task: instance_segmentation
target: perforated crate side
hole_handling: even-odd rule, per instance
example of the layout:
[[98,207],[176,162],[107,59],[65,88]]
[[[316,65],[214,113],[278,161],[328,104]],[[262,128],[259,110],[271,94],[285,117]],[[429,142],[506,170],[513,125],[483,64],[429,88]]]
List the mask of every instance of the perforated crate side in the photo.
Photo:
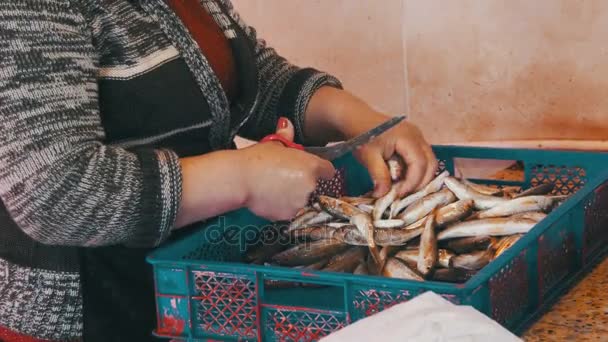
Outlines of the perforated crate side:
[[265,306],[262,310],[263,314],[264,338],[265,341],[306,342],[317,341],[323,337],[344,327],[349,324],[349,318],[345,313],[332,311],[314,310],[303,308],[284,307],[278,306]]
[[193,295],[191,299],[193,330],[196,337],[224,338],[229,337],[242,340],[254,340],[258,337],[257,318],[257,292],[255,279],[254,275],[232,274],[228,273],[194,270],[192,274],[194,284]]
[[530,174],[529,178],[530,186],[535,186],[547,183],[554,184],[553,194],[560,195],[570,195],[581,189],[587,183],[587,173],[585,169],[578,166],[574,166],[547,164],[534,164],[532,165],[526,165],[527,170]]
[[349,297],[351,301],[350,305],[351,307],[350,311],[353,322],[366,317],[367,317],[391,307],[397,304],[405,302],[416,296],[420,292],[416,289],[398,289],[384,288],[380,289],[363,285],[353,285],[350,289],[350,293]]
[[537,260],[538,274],[538,284],[539,300],[542,302],[546,297],[551,295],[559,288],[563,285],[563,281],[580,267],[578,260],[579,251],[577,250],[575,232],[577,227],[571,219],[571,215],[565,215],[562,219],[552,224],[538,239]]
[[527,249],[523,249],[521,253],[503,267],[502,266],[501,270],[491,277],[488,283],[489,288],[490,306],[490,317],[507,328],[511,328],[524,318],[530,307],[531,298],[529,292],[530,279],[528,274],[527,253]]
[[585,223],[583,237],[583,263],[591,262],[594,256],[601,253],[608,244],[608,182],[604,182],[601,186],[594,190],[593,194],[587,199],[584,207],[585,213],[584,219]]

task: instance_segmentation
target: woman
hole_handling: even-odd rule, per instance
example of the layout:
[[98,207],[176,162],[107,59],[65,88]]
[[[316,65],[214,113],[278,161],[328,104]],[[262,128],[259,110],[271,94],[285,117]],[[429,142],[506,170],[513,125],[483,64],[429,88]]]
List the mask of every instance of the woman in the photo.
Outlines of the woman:
[[[0,196],[3,205],[0,209],[0,337],[2,341],[74,340],[97,341],[148,341],[155,324],[153,277],[144,257],[150,250],[200,221],[243,206],[268,219],[288,219],[304,204],[319,178],[331,178],[335,172],[329,162],[273,142],[236,150],[232,141],[236,134],[255,140],[275,131],[304,144],[318,144],[353,137],[388,119],[346,91],[334,77],[314,69],[295,67],[258,39],[253,28],[245,25],[227,0],[4,0],[0,5]],[[374,196],[381,196],[391,188],[384,160],[398,152],[407,162],[407,179],[398,189],[403,194],[428,183],[437,167],[434,155],[417,128],[404,122],[355,153],[370,172],[376,184]]]

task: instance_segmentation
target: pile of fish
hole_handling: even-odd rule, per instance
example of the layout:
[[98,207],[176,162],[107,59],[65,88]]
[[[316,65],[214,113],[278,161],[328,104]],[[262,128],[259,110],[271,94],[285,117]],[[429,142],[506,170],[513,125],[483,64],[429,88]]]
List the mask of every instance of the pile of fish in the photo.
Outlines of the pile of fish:
[[370,196],[333,198],[319,195],[314,205],[301,210],[296,217],[280,230],[280,234],[288,238],[289,244],[263,245],[248,252],[247,259],[253,263],[293,267],[304,269],[382,276],[423,281],[428,280],[461,283],[465,281],[511,246],[567,197],[550,195],[553,190],[552,184],[543,184],[524,191],[480,185],[451,175],[445,170],[419,191],[401,198],[397,194],[397,183],[403,171],[400,160],[390,159],[388,163],[394,185],[384,197],[377,199]]

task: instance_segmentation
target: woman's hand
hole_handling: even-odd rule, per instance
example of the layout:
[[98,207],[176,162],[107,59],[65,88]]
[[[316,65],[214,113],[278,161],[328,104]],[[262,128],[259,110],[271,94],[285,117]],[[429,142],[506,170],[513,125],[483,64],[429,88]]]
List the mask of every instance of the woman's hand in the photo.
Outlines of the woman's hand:
[[[284,220],[292,218],[302,208],[306,205],[315,189],[319,179],[331,179],[335,174],[335,170],[331,162],[300,150],[284,147],[280,142],[265,142],[240,150],[243,155],[241,168],[245,174],[245,191],[247,195],[246,206],[255,214],[271,220]],[[290,140],[294,140],[294,128],[291,122],[284,118],[280,118],[277,133]]]
[[[389,192],[391,185],[391,179],[386,161],[394,154],[401,156],[407,166],[404,178],[397,188],[400,196],[416,191],[431,181],[437,168],[437,160],[430,146],[425,140],[419,129],[411,123],[402,122],[354,152],[355,156],[366,166],[375,184],[373,196],[380,197]],[[305,132],[315,132],[307,134],[307,140],[312,143],[323,144],[336,139],[350,139],[386,121],[389,117],[374,110],[358,98],[344,91],[329,87],[325,87],[318,90],[312,98],[307,109],[305,128]]]
[[[273,221],[290,219],[302,208],[307,205],[310,195],[315,191],[318,179],[331,179],[335,174],[335,169],[331,163],[306,152],[286,147],[278,142],[264,142],[238,150],[219,151],[199,156],[181,159],[184,184],[181,205],[176,226],[181,227],[240,208],[246,207],[257,215]],[[279,122],[276,133],[289,140],[294,139],[294,127],[289,120],[282,118]]]

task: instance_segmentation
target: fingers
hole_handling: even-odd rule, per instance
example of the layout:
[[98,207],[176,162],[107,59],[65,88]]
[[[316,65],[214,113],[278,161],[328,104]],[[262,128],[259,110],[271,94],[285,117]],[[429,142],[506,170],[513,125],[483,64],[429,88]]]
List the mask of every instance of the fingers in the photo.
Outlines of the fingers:
[[293,141],[295,136],[294,126],[293,125],[290,121],[290,120],[284,117],[281,117],[278,121],[277,127],[276,130],[276,134],[280,135],[289,140],[289,141]]
[[319,166],[317,172],[318,178],[324,179],[326,180],[330,180],[335,176],[336,172],[334,166],[331,162],[319,158]]
[[360,156],[361,163],[366,167],[374,183],[374,190],[372,196],[378,198],[384,196],[390,189],[392,183],[388,167],[381,153],[378,151],[371,149],[361,151]]
[[404,181],[398,186],[398,195],[403,196],[416,190],[420,185],[427,174],[428,163],[426,154],[420,145],[407,145],[402,142],[397,142],[395,149],[397,153],[401,155],[407,166]]

